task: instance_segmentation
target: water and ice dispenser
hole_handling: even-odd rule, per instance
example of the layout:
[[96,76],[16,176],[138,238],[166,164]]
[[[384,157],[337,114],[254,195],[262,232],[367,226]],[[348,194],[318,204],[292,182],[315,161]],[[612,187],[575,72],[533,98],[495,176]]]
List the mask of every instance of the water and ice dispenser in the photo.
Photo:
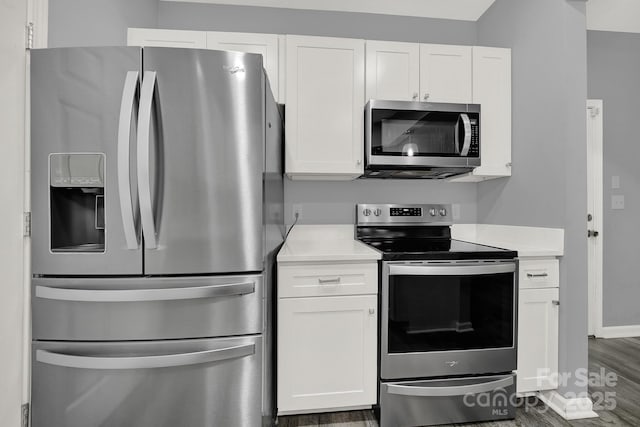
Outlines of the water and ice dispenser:
[[50,169],[50,243],[52,252],[105,252],[105,213],[104,184],[105,156],[101,153],[58,153],[49,155]]

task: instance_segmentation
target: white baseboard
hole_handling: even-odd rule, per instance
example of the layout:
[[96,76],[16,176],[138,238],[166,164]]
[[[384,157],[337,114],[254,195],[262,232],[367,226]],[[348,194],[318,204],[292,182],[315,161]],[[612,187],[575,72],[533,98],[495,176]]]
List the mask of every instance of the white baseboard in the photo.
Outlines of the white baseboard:
[[596,337],[601,338],[617,338],[640,337],[640,325],[628,325],[626,326],[614,326],[602,327],[601,330],[596,332]]
[[538,395],[539,399],[549,406],[553,410],[565,419],[568,420],[572,420],[590,418],[598,418],[597,413],[593,411],[593,405],[590,397],[566,398],[554,390],[540,392]]

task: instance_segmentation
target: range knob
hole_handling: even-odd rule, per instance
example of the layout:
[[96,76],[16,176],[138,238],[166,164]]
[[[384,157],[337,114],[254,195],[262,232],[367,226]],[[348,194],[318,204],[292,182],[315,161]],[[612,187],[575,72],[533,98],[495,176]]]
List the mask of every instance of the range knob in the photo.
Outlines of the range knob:
[[442,208],[439,210],[440,216],[444,216],[443,217],[447,215],[447,210],[444,208]]
[[429,211],[430,216],[434,217],[435,216],[437,215],[437,212],[435,208],[431,208]]
[[367,208],[368,209],[364,209],[363,214],[365,216],[370,216],[371,214],[371,210]]
[[375,216],[380,216],[382,214],[382,210],[380,208],[376,208],[378,209],[375,209],[373,213],[374,213]]

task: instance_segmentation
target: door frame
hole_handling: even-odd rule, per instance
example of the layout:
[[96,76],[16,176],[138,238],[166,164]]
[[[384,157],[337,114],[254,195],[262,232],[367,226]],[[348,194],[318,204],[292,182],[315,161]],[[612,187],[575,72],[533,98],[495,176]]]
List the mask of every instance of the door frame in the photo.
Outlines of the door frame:
[[[23,342],[22,379],[23,383],[22,392],[22,404],[28,404],[31,400],[31,301],[31,239],[29,235],[24,238],[23,253]],[[25,73],[24,152],[24,172],[23,179],[24,189],[23,212],[31,212],[31,146],[30,141],[31,117],[30,113],[31,109],[30,103],[31,95],[30,78],[31,62],[28,48],[25,52]],[[48,47],[49,0],[27,0],[27,13],[25,25],[33,24],[33,33],[32,48],[44,48]]]
[[594,216],[592,222],[588,222],[588,229],[599,231],[599,237],[588,237],[588,334],[597,337],[603,337],[603,217],[604,213],[603,206],[603,101],[599,99],[588,99],[586,108],[587,128],[587,170],[588,212]]

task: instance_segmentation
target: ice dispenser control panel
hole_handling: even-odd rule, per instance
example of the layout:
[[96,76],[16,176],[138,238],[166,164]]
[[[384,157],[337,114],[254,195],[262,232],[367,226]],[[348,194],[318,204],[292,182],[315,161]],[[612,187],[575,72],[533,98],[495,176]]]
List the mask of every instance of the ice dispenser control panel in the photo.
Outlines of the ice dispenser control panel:
[[104,154],[100,153],[56,153],[50,155],[50,182],[52,187],[104,187]]

